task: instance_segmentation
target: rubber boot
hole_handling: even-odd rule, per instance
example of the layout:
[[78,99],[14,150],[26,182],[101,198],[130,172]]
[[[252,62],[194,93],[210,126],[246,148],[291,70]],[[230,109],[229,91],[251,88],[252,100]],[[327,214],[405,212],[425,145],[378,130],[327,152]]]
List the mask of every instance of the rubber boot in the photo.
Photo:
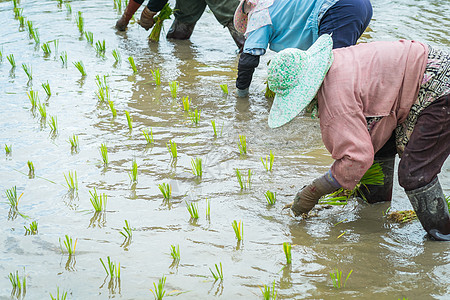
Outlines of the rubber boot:
[[391,201],[392,199],[393,181],[395,156],[384,158],[375,158],[374,163],[378,163],[381,165],[384,176],[384,181],[383,185],[367,185],[361,188],[363,194],[368,203],[375,203],[380,202]]
[[189,24],[180,22],[176,19],[175,19],[170,28],[168,32],[166,37],[169,39],[185,40],[189,39],[192,34],[193,31],[196,24],[197,23]]
[[229,22],[225,27],[227,27],[235,43],[239,49],[239,52],[242,52],[245,41],[244,35],[239,32],[235,29],[234,24],[233,22]]
[[130,20],[134,14],[139,8],[142,5],[132,0],[129,0],[129,2],[121,18],[117,21],[115,26],[117,30],[121,31],[125,31],[128,24]]
[[437,177],[432,182],[423,187],[409,191],[405,191],[415,211],[417,216],[423,227],[427,232],[430,235],[436,240],[445,241],[450,241],[450,217],[447,203],[441,187]]

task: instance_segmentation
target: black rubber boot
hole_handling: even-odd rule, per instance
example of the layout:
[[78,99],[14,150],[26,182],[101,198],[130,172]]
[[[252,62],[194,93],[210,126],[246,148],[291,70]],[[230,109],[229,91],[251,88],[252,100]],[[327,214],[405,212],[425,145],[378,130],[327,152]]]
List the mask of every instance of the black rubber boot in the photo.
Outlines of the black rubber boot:
[[176,19],[175,19],[170,28],[168,32],[166,37],[169,39],[185,40],[189,39],[192,34],[193,31],[196,24],[197,23],[189,24],[180,22]]
[[381,165],[384,176],[384,185],[366,185],[367,189],[364,187],[361,188],[365,198],[368,203],[375,203],[380,202],[391,201],[392,199],[393,182],[394,168],[395,156],[384,158],[375,158],[374,163],[378,163]]
[[225,27],[227,27],[235,43],[239,49],[240,52],[242,52],[245,41],[244,35],[239,32],[235,29],[234,24],[233,22],[229,22]]
[[426,231],[430,235],[436,240],[443,241],[450,241],[450,217],[448,209],[448,205],[446,201],[441,187],[437,177],[432,182],[423,187],[406,192],[419,220]]

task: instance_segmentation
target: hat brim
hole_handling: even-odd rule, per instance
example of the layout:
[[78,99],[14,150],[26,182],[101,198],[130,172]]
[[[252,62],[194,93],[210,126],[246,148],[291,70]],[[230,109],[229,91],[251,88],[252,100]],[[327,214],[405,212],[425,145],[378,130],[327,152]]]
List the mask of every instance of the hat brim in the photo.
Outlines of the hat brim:
[[233,20],[234,26],[237,31],[243,34],[246,32],[248,21],[248,14],[244,14],[243,11],[243,6],[245,3],[245,1],[241,0],[240,3],[236,9],[235,12]]
[[277,128],[287,123],[297,116],[312,100],[317,93],[323,81],[323,80],[331,65],[333,60],[331,35],[322,35],[307,51],[309,54],[309,60],[303,76],[295,87],[293,87],[289,93],[284,95],[276,94],[269,114],[268,122],[269,128]]

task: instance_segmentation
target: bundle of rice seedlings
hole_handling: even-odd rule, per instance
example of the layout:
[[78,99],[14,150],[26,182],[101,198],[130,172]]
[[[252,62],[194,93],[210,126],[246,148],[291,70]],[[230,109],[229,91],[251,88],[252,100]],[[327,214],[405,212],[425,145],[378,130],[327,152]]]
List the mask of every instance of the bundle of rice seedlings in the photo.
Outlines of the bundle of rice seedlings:
[[387,214],[387,217],[388,219],[397,223],[405,223],[410,222],[416,219],[417,219],[417,217],[416,213],[412,210],[407,210],[405,211],[394,211]]
[[154,26],[149,36],[149,40],[153,41],[158,42],[160,38],[161,28],[162,30],[163,21],[167,19],[170,19],[170,17],[173,13],[173,11],[170,7],[168,3],[167,3],[155,18],[154,17],[155,22]]

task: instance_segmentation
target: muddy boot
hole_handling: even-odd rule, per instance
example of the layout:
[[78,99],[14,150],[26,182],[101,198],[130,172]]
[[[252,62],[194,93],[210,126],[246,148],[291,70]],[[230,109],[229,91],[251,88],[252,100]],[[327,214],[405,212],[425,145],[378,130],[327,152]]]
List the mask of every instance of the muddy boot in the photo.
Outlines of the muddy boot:
[[394,168],[395,156],[391,157],[383,158],[376,158],[373,163],[378,163],[381,165],[384,176],[384,181],[383,185],[367,185],[361,188],[363,194],[368,203],[374,203],[387,201],[391,201],[392,197],[393,183]]
[[194,29],[196,23],[190,24],[180,22],[176,19],[175,19],[170,28],[168,32],[166,37],[169,39],[172,39],[185,40],[189,39]]
[[244,35],[239,32],[235,29],[234,24],[233,22],[229,22],[225,27],[227,27],[235,43],[241,52],[242,52],[245,40]]
[[423,227],[427,232],[430,235],[436,240],[445,241],[450,241],[450,217],[448,209],[448,205],[437,177],[432,182],[423,187],[409,191],[405,191]]
[[128,24],[130,20],[134,14],[141,5],[133,0],[129,0],[129,2],[122,16],[116,23],[115,27],[120,31],[125,31]]

